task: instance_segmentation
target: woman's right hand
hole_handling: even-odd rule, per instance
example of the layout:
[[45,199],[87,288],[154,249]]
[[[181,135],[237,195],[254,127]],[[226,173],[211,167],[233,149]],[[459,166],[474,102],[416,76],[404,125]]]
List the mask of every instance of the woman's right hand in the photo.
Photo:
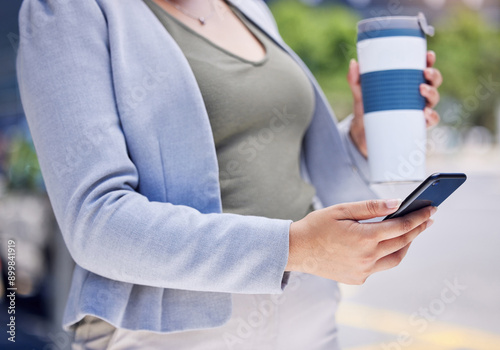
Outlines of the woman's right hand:
[[359,220],[365,220],[387,215],[396,211],[400,204],[400,200],[370,200],[336,205],[312,212],[301,220],[292,223],[290,229],[290,242],[288,263],[285,270],[309,273],[348,284],[362,284],[374,272],[389,269],[398,265],[405,256],[412,241],[434,222],[430,218],[438,209],[434,207],[426,207],[402,217],[374,223],[360,223]]

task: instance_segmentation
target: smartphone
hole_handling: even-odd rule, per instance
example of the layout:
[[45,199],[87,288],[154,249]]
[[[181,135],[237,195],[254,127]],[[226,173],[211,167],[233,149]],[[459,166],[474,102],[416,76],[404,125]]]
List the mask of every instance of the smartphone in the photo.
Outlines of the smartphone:
[[385,220],[400,217],[427,206],[438,206],[447,198],[466,181],[466,175],[462,173],[434,173],[425,180],[403,201],[398,210],[394,213],[389,215],[382,220]]

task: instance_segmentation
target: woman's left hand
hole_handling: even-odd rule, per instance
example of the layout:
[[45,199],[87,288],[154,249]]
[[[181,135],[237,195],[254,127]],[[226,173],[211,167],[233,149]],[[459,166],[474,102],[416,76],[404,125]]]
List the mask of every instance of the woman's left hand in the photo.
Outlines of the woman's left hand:
[[[353,58],[350,63],[349,71],[347,77],[348,82],[353,95],[354,103],[354,117],[351,126],[350,135],[360,152],[367,158],[367,150],[363,118],[364,112],[360,79],[359,63]],[[427,127],[430,128],[438,124],[440,118],[438,113],[433,109],[438,103],[440,99],[438,88],[442,83],[443,79],[439,70],[433,67],[436,60],[436,55],[432,50],[427,53],[427,67],[424,71],[424,77],[430,84],[425,83],[420,85],[420,93],[426,98],[427,102],[424,112]]]

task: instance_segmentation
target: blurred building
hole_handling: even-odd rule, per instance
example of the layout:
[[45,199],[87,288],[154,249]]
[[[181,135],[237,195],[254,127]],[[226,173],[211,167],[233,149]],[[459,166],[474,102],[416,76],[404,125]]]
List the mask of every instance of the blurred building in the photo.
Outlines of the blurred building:
[[19,40],[17,18],[18,11],[21,3],[20,1],[8,1],[2,4],[2,9],[0,12],[0,108],[0,193],[3,192],[3,188],[5,184],[6,160],[9,142],[9,137],[15,132],[22,130],[27,131],[17,86],[15,66],[15,60],[18,41]]
[[2,9],[0,12],[0,46],[0,128],[6,127],[10,124],[15,124],[22,116],[22,109],[20,104],[17,86],[15,68],[15,58],[18,40],[19,40],[18,31],[17,16],[21,1],[8,1],[2,4]]

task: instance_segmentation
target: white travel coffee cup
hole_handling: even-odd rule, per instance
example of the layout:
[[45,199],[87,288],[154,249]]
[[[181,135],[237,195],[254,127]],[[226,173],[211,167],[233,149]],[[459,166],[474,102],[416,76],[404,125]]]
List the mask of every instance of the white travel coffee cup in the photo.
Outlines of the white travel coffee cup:
[[426,102],[419,90],[420,84],[425,82],[423,71],[426,67],[426,54],[427,50],[426,35],[434,35],[434,28],[428,25],[424,16],[421,12],[418,16],[403,16],[381,17],[366,19],[358,22],[358,34],[357,47],[365,114],[364,121],[368,152],[368,158],[372,183],[378,183],[400,181],[420,181],[426,177],[426,130],[424,112]]

